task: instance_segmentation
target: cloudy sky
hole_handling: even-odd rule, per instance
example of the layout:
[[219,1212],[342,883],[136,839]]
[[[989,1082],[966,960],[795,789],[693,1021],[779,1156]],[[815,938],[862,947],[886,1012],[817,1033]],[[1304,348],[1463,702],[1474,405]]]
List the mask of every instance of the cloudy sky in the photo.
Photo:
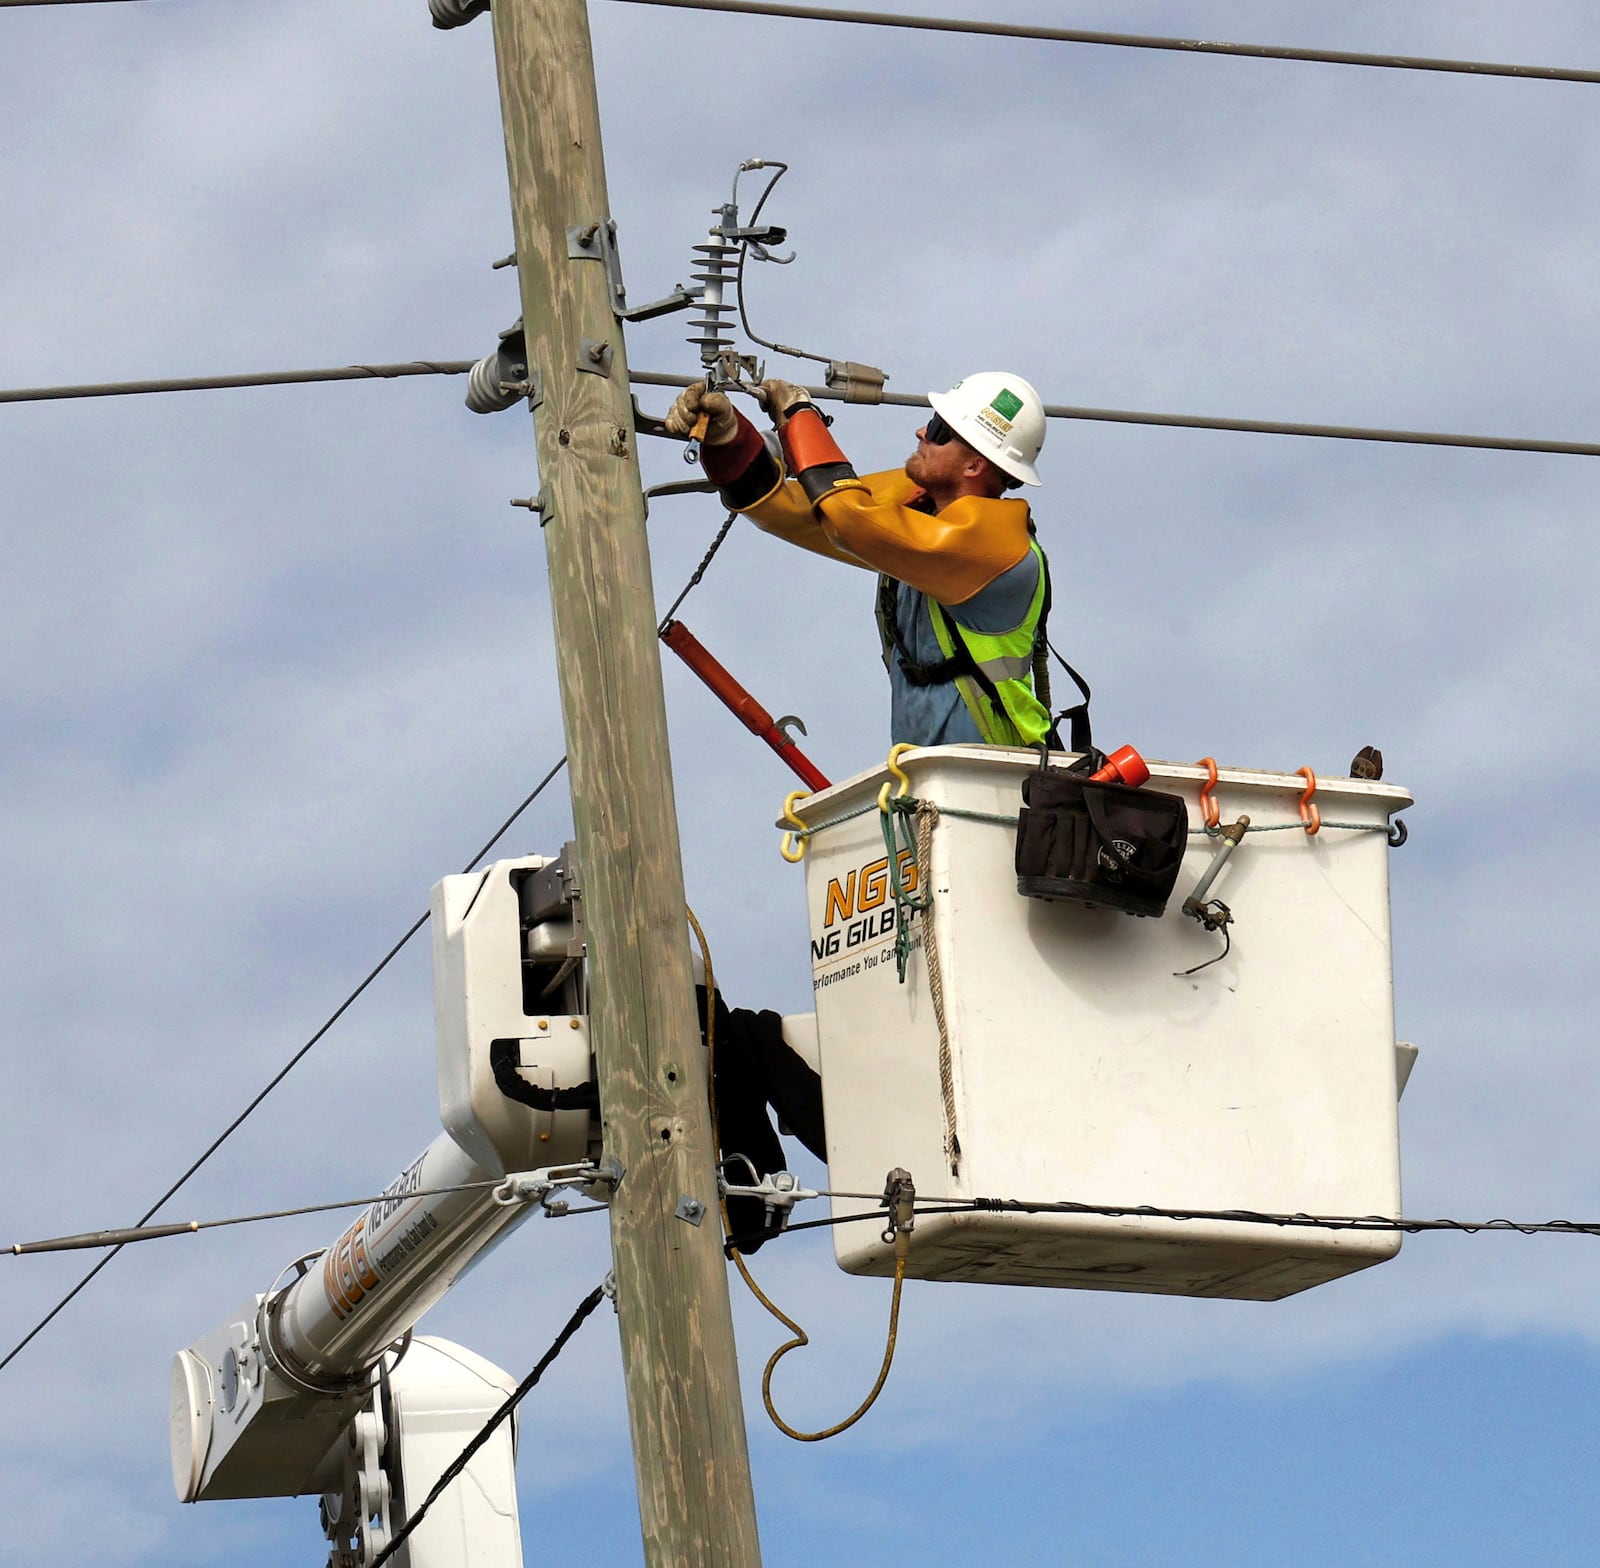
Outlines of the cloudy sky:
[[[539,488],[527,416],[469,414],[459,377],[0,407],[3,933],[0,1243],[131,1222],[312,1032],[563,751],[543,550],[529,514],[506,504]],[[767,336],[888,367],[892,390],[918,392],[997,365],[1069,404],[1595,441],[1596,87],[972,39],[596,3],[592,9],[613,210],[634,300],[669,292],[744,157],[793,163],[771,206],[799,260],[751,272],[753,324]],[[1056,641],[1094,682],[1099,735],[1160,757],[1336,772],[1367,742],[1418,800],[1393,868],[1398,1032],[1422,1048],[1402,1112],[1407,1212],[1423,1217],[1597,1217],[1593,789],[1599,782],[1594,458],[1457,451],[1073,422],[1051,428],[1036,512],[1056,569]],[[1600,1249],[1581,1238],[1416,1237],[1395,1262],[1273,1306],[935,1285],[908,1287],[897,1366],[877,1410],[846,1437],[800,1448],[748,1412],[766,1562],[933,1567],[972,1561],[1476,1566],[1589,1561]],[[517,314],[502,147],[488,22],[436,33],[423,0],[149,0],[9,9],[1,19],[0,388],[481,355]],[[339,1216],[217,1232],[127,1251],[0,1375],[0,1562],[123,1567],[321,1562],[314,1501],[177,1505],[165,1441],[169,1357],[345,1223]],[[374,1191],[436,1133],[428,951],[419,938],[166,1211],[205,1219]],[[803,895],[770,830],[789,775],[679,668],[665,670],[688,890],[733,999],[793,1011],[808,1006]],[[773,711],[802,715],[818,765],[837,778],[874,764],[888,739],[867,580],[739,529],[682,616]],[[1586,1],[1005,0],[1006,20],[1375,51],[1600,67],[1600,25]],[[641,1561],[614,1326],[598,1315],[525,1408],[520,1471],[528,1561]],[[604,1223],[575,1219],[526,1227],[425,1322],[523,1375],[607,1266]],[[814,1234],[762,1255],[761,1276],[816,1340],[778,1376],[789,1419],[821,1425],[854,1408],[880,1357],[887,1286],[840,1276]],[[83,1256],[5,1259],[0,1339],[13,1346],[82,1274]],[[653,572],[664,605],[689,574],[723,515],[702,498],[654,507]],[[849,410],[837,432],[864,468],[902,461],[917,420],[904,409]],[[691,374],[682,317],[631,332],[634,368]],[[554,853],[571,829],[559,784],[523,819],[507,848]],[[737,1303],[746,1381],[777,1341],[774,1324]],[[670,447],[645,453],[651,483],[686,473]]]

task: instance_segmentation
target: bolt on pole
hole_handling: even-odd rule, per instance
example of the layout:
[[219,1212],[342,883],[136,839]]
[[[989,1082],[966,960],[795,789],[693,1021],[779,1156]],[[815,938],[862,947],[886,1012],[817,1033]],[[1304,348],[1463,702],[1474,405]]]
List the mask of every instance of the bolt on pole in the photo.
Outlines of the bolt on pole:
[[[646,1561],[653,1568],[757,1568],[760,1554],[716,1197],[703,1048],[695,1009],[655,618],[625,348],[603,259],[591,236],[610,219],[586,0],[494,0],[492,15],[530,371],[543,392],[535,423],[558,664],[591,963],[591,1021],[606,1148],[626,1169],[610,1213],[619,1320]],[[678,1217],[698,1204],[705,1224]]]

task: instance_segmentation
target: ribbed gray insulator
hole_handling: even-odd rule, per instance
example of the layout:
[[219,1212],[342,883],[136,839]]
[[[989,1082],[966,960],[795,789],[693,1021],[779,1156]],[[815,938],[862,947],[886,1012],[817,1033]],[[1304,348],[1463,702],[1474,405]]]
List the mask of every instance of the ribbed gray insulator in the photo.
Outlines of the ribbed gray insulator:
[[689,323],[697,332],[686,339],[690,345],[698,349],[704,366],[713,367],[722,355],[735,349],[731,334],[736,305],[724,302],[724,287],[735,283],[740,247],[713,238],[710,242],[693,246],[692,277],[704,286],[697,307],[701,315]]
[[490,9],[489,0],[429,0],[429,7],[435,28],[448,29],[462,26]]
[[497,350],[481,358],[469,372],[465,403],[471,411],[482,414],[506,410],[527,395],[524,385],[525,367],[522,375],[513,377],[502,351]]

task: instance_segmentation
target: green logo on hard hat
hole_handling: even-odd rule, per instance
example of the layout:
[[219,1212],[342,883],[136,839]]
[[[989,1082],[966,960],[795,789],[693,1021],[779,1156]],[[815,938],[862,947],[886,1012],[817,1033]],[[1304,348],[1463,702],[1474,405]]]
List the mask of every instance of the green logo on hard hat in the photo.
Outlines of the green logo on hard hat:
[[1023,407],[1023,401],[1008,389],[1002,389],[989,406],[998,412],[1004,419],[1012,420]]

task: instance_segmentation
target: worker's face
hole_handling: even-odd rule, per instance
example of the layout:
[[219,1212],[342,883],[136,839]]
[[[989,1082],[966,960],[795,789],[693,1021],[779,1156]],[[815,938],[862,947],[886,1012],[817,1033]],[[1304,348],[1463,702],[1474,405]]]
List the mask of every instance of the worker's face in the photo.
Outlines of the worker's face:
[[980,455],[944,427],[945,439],[936,444],[928,439],[929,426],[936,424],[934,419],[917,430],[917,447],[905,463],[905,472],[914,483],[926,490],[933,491],[948,487],[960,481],[968,464]]

